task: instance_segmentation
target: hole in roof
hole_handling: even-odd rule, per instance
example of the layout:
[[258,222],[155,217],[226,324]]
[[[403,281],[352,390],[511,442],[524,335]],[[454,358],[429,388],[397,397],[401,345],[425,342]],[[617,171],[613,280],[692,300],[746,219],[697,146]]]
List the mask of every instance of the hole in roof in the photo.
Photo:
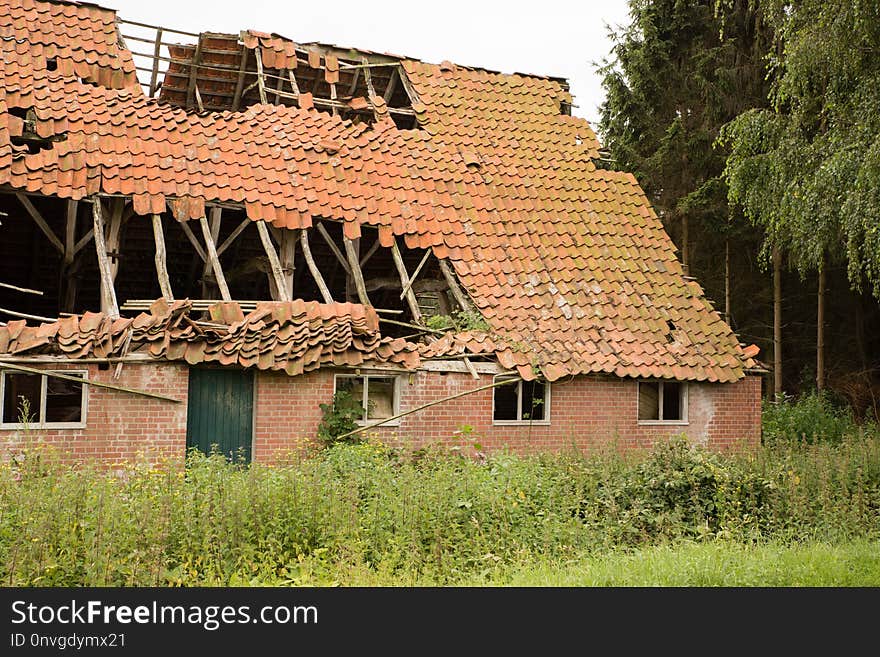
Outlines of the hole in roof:
[[48,71],[56,71],[58,67],[57,59],[53,57],[54,58],[47,58],[46,63],[46,67]]
[[572,104],[565,100],[560,100],[560,115],[571,116],[572,108]]
[[13,107],[8,107],[8,113],[19,118],[24,120],[28,120],[28,113],[31,108]]
[[676,341],[672,333],[676,330],[676,326],[671,320],[667,320],[666,324],[669,332],[666,336],[667,342],[672,343]]

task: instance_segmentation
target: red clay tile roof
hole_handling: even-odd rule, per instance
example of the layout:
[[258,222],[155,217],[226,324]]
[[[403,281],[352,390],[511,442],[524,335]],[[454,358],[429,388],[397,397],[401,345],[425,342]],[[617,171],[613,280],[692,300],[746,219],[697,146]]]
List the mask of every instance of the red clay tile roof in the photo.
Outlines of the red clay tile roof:
[[[381,243],[390,247],[392,235],[403,235],[409,247],[432,248],[438,258],[449,258],[466,290],[499,337],[511,347],[496,352],[501,363],[531,377],[533,365],[550,381],[568,375],[602,372],[619,376],[656,377],[729,382],[741,378],[748,361],[733,333],[707,302],[698,283],[685,279],[673,245],[632,175],[595,169],[598,142],[587,121],[562,114],[561,105],[572,100],[557,80],[403,61],[417,98],[413,104],[422,130],[398,131],[389,119],[360,127],[311,109],[258,105],[239,113],[192,114],[144,98],[138,90],[121,91],[84,84],[58,72],[46,73],[41,36],[49,27],[33,32],[18,20],[14,35],[26,45],[2,38],[3,59],[0,80],[8,94],[0,99],[0,184],[71,199],[99,193],[131,195],[136,213],[162,212],[167,201],[180,219],[202,217],[206,201],[242,203],[249,217],[289,228],[308,227],[314,215],[342,221],[347,236],[358,237],[361,225],[378,226]],[[22,129],[7,109],[35,106],[37,133],[62,139],[33,155],[8,141]],[[49,3],[16,1],[15,7],[32,6],[30,16],[52,24],[51,33],[66,32],[75,45],[83,32],[44,9]]]
[[245,315],[236,303],[219,303],[211,308],[211,322],[196,321],[189,316],[191,305],[188,301],[166,302],[158,300],[149,311],[132,318],[112,319],[101,313],[88,313],[33,327],[19,320],[0,328],[0,354],[16,356],[46,354],[62,355],[72,359],[117,357],[141,353],[158,359],[183,360],[191,364],[206,363],[281,371],[293,376],[328,366],[397,366],[414,370],[419,364],[418,345],[399,339],[382,338],[379,333],[378,317],[373,308],[351,303],[322,304],[315,302],[260,302],[255,310]]

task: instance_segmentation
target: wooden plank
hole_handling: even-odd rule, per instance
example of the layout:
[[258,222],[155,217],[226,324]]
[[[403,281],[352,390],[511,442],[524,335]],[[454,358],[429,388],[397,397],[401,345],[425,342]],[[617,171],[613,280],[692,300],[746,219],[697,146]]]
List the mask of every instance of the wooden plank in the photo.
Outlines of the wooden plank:
[[116,318],[120,316],[111,271],[111,267],[107,253],[107,246],[105,241],[104,224],[100,198],[96,197],[92,199],[94,231],[94,238],[101,280],[101,309],[106,315]]
[[292,69],[289,69],[288,72],[289,79],[294,97],[298,98],[300,93],[298,85],[296,80],[294,72]]
[[462,310],[471,311],[472,307],[469,301],[456,280],[454,275],[445,259],[440,259],[439,263],[441,271],[449,286],[449,287]]
[[[0,361],[0,367],[35,374],[71,381],[93,386],[112,390],[161,400],[176,403],[182,403],[182,400],[177,399],[144,391],[95,381],[87,378],[74,376],[60,372],[48,371],[42,369],[29,367],[4,361]],[[67,362],[75,363],[75,360],[68,360]]]
[[362,271],[359,265],[359,256],[353,240],[343,236],[344,247],[346,251],[359,300],[364,306],[371,305],[366,289]]
[[287,287],[279,258],[270,236],[266,223],[263,221],[257,221],[257,227],[263,247],[269,259],[270,267],[277,293],[277,301],[285,302],[292,300],[287,292]]
[[63,265],[68,266],[73,262],[75,252],[75,235],[77,219],[78,201],[74,200],[67,200],[67,207],[66,224]]
[[357,87],[357,84],[359,80],[360,72],[360,68],[356,68],[352,77],[352,81],[349,87],[347,95],[350,98],[352,98]]
[[300,239],[303,251],[304,258],[309,269],[321,293],[325,303],[333,303],[333,298],[319,270],[316,265],[309,246],[307,229],[302,229],[300,233]]
[[26,195],[16,192],[15,196],[24,207],[29,215],[54,246],[60,253],[64,254],[64,246],[59,238],[56,236],[47,223],[34,206]]
[[242,46],[242,53],[238,72],[238,76],[232,104],[232,111],[235,112],[239,110],[246,70],[246,68],[249,51],[243,44]]
[[162,296],[169,301],[173,301],[174,299],[167,267],[166,250],[161,216],[157,214],[152,214],[152,223],[155,245],[155,265],[159,284]]
[[194,248],[196,252],[203,262],[207,262],[208,258],[204,250],[198,241],[190,227],[187,221],[182,221],[178,223]]
[[156,35],[153,60],[149,90],[149,96],[154,97],[157,91],[158,75],[159,64],[161,52],[162,38],[163,28],[159,27],[156,31]]
[[422,324],[422,316],[416,299],[411,287],[412,284],[407,273],[404,262],[395,237],[392,243],[392,256],[400,278],[402,288],[407,290],[405,295],[414,322],[417,324]]
[[346,258],[338,247],[334,242],[332,238],[324,227],[322,223],[318,223],[316,227],[318,231],[326,242],[342,266],[348,276],[352,276],[352,270]]
[[[224,301],[231,301],[231,295],[228,288],[216,250],[210,227],[206,218],[201,216],[200,223],[207,250],[208,259],[211,264],[216,282],[220,290],[221,296]],[[219,214],[220,208],[212,208],[212,219],[216,216],[219,225]]]
[[419,264],[409,280],[409,285],[405,285],[399,298],[403,299],[406,294],[410,289],[411,286],[415,281],[428,259],[432,252],[429,248],[422,258]]
[[249,218],[245,218],[217,249],[218,256],[221,256],[232,244],[237,237],[253,222]]

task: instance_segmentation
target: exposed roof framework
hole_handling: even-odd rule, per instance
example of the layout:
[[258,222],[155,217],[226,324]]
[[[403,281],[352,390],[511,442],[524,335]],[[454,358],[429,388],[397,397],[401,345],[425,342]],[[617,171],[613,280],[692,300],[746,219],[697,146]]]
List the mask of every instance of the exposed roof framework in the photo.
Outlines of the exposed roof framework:
[[[328,308],[340,300],[371,308],[403,337],[430,334],[419,315],[427,294],[439,294],[449,308],[473,308],[489,323],[489,334],[436,342],[431,356],[481,354],[528,378],[556,379],[585,374],[727,382],[738,380],[753,363],[695,281],[686,277],[668,235],[632,175],[596,168],[599,144],[587,121],[569,115],[572,96],[557,79],[487,71],[291,41],[252,30],[238,35],[192,35],[195,41],[168,50],[166,71],[146,65],[147,94],[112,10],[70,1],[10,0],[0,12],[0,207],[11,215],[4,223],[0,248],[15,249],[2,279],[21,288],[40,274],[61,283],[53,294],[56,313],[98,309],[110,317],[160,295],[226,299],[317,301]],[[30,304],[50,303],[50,282],[44,298],[32,297]],[[400,122],[412,114],[419,130]]]

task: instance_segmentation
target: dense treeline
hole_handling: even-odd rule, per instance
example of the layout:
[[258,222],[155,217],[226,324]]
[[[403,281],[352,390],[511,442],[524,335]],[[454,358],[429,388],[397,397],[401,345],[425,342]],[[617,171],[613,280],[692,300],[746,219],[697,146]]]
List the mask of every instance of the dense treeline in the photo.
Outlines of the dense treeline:
[[877,414],[880,401],[880,83],[880,5],[855,0],[629,0],[631,22],[614,33],[614,49],[602,68],[606,94],[599,131],[611,154],[611,166],[635,173],[680,250],[681,259],[743,340],[762,347],[762,359],[775,370],[767,380],[767,391],[794,394],[826,388],[861,414]]

